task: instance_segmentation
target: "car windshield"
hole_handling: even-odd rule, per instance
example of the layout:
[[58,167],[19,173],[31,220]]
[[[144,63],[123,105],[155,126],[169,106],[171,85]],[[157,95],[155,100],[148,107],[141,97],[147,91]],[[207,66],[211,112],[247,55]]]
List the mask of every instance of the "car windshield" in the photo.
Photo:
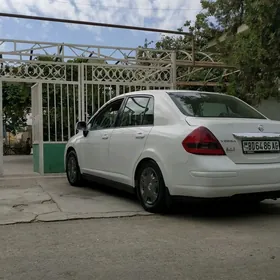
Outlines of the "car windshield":
[[199,117],[228,118],[239,118],[262,119],[266,119],[265,117],[245,103],[234,97],[226,95],[212,93],[196,92],[170,92],[169,95],[173,101],[182,113],[187,116]]

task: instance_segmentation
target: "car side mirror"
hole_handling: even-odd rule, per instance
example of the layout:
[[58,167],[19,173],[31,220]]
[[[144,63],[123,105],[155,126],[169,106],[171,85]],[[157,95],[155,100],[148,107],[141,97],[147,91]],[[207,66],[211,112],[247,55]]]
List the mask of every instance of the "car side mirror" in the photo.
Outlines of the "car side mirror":
[[86,137],[88,134],[88,130],[87,123],[84,121],[81,121],[77,122],[76,126],[76,130],[81,131],[83,131],[83,135]]

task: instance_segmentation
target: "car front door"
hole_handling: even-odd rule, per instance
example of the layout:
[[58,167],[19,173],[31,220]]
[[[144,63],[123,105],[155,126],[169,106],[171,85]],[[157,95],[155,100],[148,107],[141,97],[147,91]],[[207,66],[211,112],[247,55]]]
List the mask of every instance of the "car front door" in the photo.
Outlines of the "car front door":
[[131,175],[133,171],[134,165],[140,156],[144,148],[148,136],[153,126],[154,118],[154,101],[153,96],[146,95],[140,96],[136,95],[128,97],[123,108],[117,123],[116,127],[112,133],[109,150],[109,161],[110,175],[113,181],[114,180],[124,184],[131,185]]
[[120,98],[113,101],[108,104],[96,115],[89,121],[88,130],[87,136],[83,139],[84,143],[83,154],[84,163],[82,167],[82,172],[87,174],[99,177],[106,177],[106,173],[108,172],[108,167],[109,145],[112,133],[114,129],[119,112],[120,109],[125,98]]

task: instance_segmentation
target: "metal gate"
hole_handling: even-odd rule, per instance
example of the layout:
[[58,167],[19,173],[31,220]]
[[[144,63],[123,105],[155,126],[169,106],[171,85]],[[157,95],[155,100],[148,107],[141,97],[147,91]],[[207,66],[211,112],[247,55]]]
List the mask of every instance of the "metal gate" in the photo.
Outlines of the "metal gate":
[[82,90],[81,102],[82,106],[81,109],[82,119],[86,120],[90,117],[105,103],[114,97],[126,93],[136,91],[154,89],[170,89],[172,86],[172,71],[171,67],[149,66],[132,65],[128,66],[121,65],[93,64],[83,63],[81,66],[81,78],[82,76],[81,84],[83,91]]
[[65,143],[76,133],[75,128],[77,122],[80,118],[81,110],[79,109],[80,105],[80,92],[78,83],[68,83],[64,82],[58,83],[51,83],[47,82],[42,84],[42,88],[43,126],[43,139],[44,143]]
[[[168,89],[172,87],[172,70],[170,65],[160,66],[152,65],[148,66],[144,65],[120,65],[89,63],[84,63],[43,61],[25,61],[5,60],[5,67],[0,68],[0,81],[24,82],[33,83],[31,90],[33,124],[32,125],[32,132],[34,171],[41,174],[50,173],[60,173],[64,172],[63,156],[66,142],[76,133],[75,128],[77,120],[86,120],[99,109],[102,105],[113,97],[132,91],[164,88]],[[3,175],[3,153],[0,151],[0,176]],[[3,138],[3,124],[1,120],[0,142]],[[0,98],[2,97],[2,91],[0,87]],[[1,98],[0,101],[0,108],[2,102]],[[1,144],[0,149],[3,148]]]

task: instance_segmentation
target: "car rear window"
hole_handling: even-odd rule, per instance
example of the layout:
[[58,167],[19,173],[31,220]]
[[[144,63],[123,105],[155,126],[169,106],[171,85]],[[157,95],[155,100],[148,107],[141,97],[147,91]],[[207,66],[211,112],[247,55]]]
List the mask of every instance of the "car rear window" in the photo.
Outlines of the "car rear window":
[[183,114],[187,116],[200,117],[231,118],[245,118],[262,119],[266,119],[265,117],[245,103],[234,97],[226,95],[212,93],[194,92],[169,92],[168,94],[179,109]]

